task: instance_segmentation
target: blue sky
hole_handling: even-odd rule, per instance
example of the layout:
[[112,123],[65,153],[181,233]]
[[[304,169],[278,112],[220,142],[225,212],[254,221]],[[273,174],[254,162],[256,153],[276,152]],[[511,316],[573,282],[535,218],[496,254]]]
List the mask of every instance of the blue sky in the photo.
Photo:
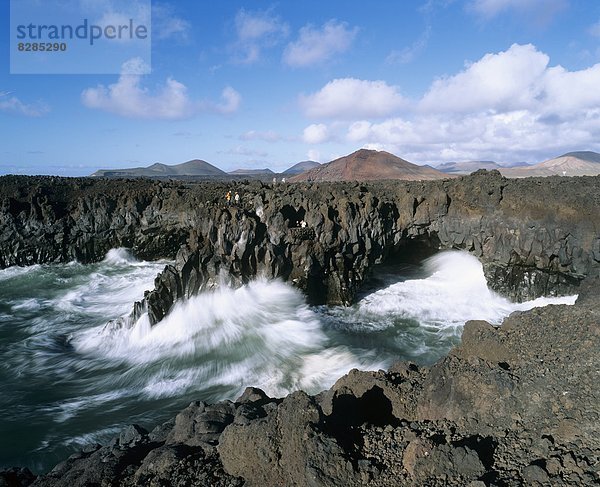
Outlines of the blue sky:
[[[152,2],[152,74],[72,75],[10,75],[9,48],[9,1],[1,1],[2,31],[0,58],[0,173],[86,175],[98,169],[147,165],[157,162],[175,164],[194,158],[204,159],[227,171],[242,167],[282,169],[309,158],[325,162],[363,147],[388,150],[414,163],[434,163],[454,160],[539,161],[573,150],[600,150],[600,2],[581,0],[352,0],[256,2]],[[102,2],[107,11],[118,14],[125,4],[136,3],[113,0],[72,0]]]

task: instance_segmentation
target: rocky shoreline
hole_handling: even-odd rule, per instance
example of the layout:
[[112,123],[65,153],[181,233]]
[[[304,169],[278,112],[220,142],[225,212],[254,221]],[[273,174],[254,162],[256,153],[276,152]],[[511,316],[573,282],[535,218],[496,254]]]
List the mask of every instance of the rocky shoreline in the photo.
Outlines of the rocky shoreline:
[[0,474],[0,485],[69,486],[293,486],[391,486],[435,486],[590,485],[600,483],[600,395],[598,389],[600,354],[600,303],[597,278],[583,284],[576,306],[550,306],[512,315],[498,329],[481,320],[466,323],[461,345],[432,367],[421,367],[405,362],[395,364],[389,371],[363,372],[352,370],[330,389],[312,397],[300,391],[283,398],[270,398],[258,389],[249,388],[235,402],[225,401],[214,404],[194,402],[176,416],[150,432],[134,425],[127,427],[108,446],[92,445],[56,466],[51,472],[36,479],[28,471],[14,470]]
[[[417,182],[313,183],[269,185],[254,181],[225,183],[137,180],[80,179],[8,176],[0,177],[0,267],[76,260],[85,263],[101,260],[111,247],[129,247],[141,259],[172,258],[177,264],[166,267],[145,299],[133,309],[132,319],[147,311],[153,324],[166,315],[176,301],[215,286],[223,275],[237,286],[257,276],[284,279],[301,289],[312,304],[350,304],[377,264],[431,254],[440,249],[464,249],[475,255],[483,264],[490,287],[515,300],[572,293],[584,277],[600,274],[600,177],[507,180],[496,171],[482,171],[454,180]],[[239,205],[225,205],[225,193],[238,190],[242,198]],[[297,226],[302,219],[308,225],[304,231]]]
[[[461,345],[430,368],[399,362],[388,371],[368,372],[351,371],[327,391],[312,397],[300,391],[276,400],[251,387],[236,402],[193,403],[173,419],[149,432],[132,424],[108,445],[91,445],[37,479],[26,470],[14,469],[0,473],[0,485],[172,485],[176,486],[293,485],[472,485],[587,485],[600,482],[600,400],[598,393],[600,343],[598,281],[600,269],[600,177],[507,180],[495,172],[482,171],[467,177],[445,181],[266,185],[260,182],[212,183],[101,180],[5,176],[0,179],[0,267],[77,260],[84,263],[100,260],[111,247],[130,247],[141,259],[176,258],[175,265],[166,267],[142,302],[135,304],[132,319],[147,311],[153,323],[161,319],[177,301],[215,286],[222,275],[239,285],[258,275],[281,278],[301,288],[312,303],[350,303],[379,263],[420,257],[445,248],[466,249],[482,260],[490,286],[515,300],[574,291],[581,294],[576,306],[551,306],[509,316],[499,329],[479,320],[466,324]],[[227,189],[239,191],[243,198],[239,206],[225,206],[223,197]],[[304,230],[296,225],[301,219],[308,223]]]

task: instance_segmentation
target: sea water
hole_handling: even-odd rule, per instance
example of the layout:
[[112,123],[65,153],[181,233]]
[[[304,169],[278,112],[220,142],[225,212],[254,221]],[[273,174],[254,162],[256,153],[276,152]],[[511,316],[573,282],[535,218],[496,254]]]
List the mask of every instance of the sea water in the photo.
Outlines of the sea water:
[[0,466],[23,465],[41,473],[87,444],[107,441],[126,424],[136,423],[149,428],[170,418],[193,400],[215,401],[235,398],[249,385],[260,387],[273,396],[281,396],[300,388],[312,394],[331,386],[337,378],[354,368],[376,371],[402,359],[431,365],[459,342],[463,324],[470,319],[482,319],[498,324],[511,312],[549,304],[573,304],[577,297],[543,298],[516,305],[488,289],[481,265],[472,255],[458,251],[442,252],[418,265],[405,264],[376,270],[375,276],[356,304],[350,307],[309,307],[300,291],[278,280],[257,279],[238,289],[223,287],[179,303],[163,321],[151,327],[146,315],[128,326],[111,326],[106,324],[129,314],[134,301],[140,300],[166,262],[138,262],[126,249],[113,249],[101,263],[83,266],[77,263],[8,268],[0,272]]

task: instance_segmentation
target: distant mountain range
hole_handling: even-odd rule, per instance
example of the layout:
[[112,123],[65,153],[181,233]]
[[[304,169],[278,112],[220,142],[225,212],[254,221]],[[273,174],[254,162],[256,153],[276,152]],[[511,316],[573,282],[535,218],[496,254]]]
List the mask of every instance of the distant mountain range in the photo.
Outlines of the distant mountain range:
[[[509,164],[490,161],[471,161],[442,163],[435,168],[427,165],[416,165],[385,151],[361,149],[353,153],[324,164],[313,161],[301,161],[279,174],[293,181],[328,181],[389,179],[412,180],[422,180],[441,179],[471,173],[480,169],[499,170],[504,176],[514,178],[560,175],[571,176],[600,175],[600,154],[589,151],[570,152],[558,157],[537,164],[517,163]],[[102,169],[93,173],[91,177],[152,177],[157,178],[198,177],[224,179],[239,177],[257,178],[267,181],[278,174],[268,168],[260,169],[240,169],[227,173],[203,160],[195,159],[184,163],[175,165],[156,163],[146,167],[119,169]]]
[[480,169],[493,170],[499,170],[510,167],[528,166],[528,164],[524,162],[510,163],[499,163],[492,161],[466,161],[462,162],[449,162],[440,164],[434,167],[438,170],[448,174],[465,175],[476,171]]
[[337,159],[291,178],[290,181],[339,181],[356,180],[360,181],[386,179],[413,180],[431,180],[448,178],[449,175],[428,166],[421,166],[413,164],[390,153],[383,151],[361,149],[351,154]]
[[533,165],[525,167],[503,168],[499,170],[504,176],[516,178],[529,177],[540,177],[556,175],[573,176],[591,176],[600,175],[600,154],[589,151],[579,151],[577,152],[570,152],[558,157]]
[[303,161],[296,164],[286,170],[282,174],[288,175],[290,176],[297,175],[320,166],[321,164],[318,162],[309,160],[307,161]]
[[157,163],[151,165],[147,167],[142,167],[126,169],[106,169],[98,170],[90,176],[94,177],[165,177],[188,176],[226,176],[227,173],[203,160],[196,159],[175,165],[168,165]]

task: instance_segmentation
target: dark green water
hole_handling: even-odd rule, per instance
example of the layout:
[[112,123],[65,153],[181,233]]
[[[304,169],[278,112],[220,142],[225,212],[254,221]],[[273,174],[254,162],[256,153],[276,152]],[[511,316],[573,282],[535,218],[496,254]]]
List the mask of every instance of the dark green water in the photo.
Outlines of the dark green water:
[[258,280],[236,290],[225,288],[196,297],[178,306],[168,318],[151,329],[144,318],[130,328],[104,328],[108,321],[128,314],[134,301],[141,298],[165,263],[136,262],[124,249],[111,251],[104,262],[87,266],[75,264],[11,268],[0,272],[0,466],[22,465],[41,473],[90,442],[106,442],[126,424],[137,423],[150,428],[176,414],[192,400],[213,401],[236,398],[248,384],[261,387],[271,395],[282,395],[300,388],[314,393],[328,387],[351,368],[374,369],[386,367],[396,360],[410,360],[423,364],[433,363],[458,342],[463,322],[474,318],[498,322],[513,310],[549,303],[548,299],[516,306],[488,291],[479,262],[470,256],[456,252],[440,254],[421,267],[403,266],[380,272],[373,286],[355,306],[348,308],[307,307],[301,294],[282,282]]

